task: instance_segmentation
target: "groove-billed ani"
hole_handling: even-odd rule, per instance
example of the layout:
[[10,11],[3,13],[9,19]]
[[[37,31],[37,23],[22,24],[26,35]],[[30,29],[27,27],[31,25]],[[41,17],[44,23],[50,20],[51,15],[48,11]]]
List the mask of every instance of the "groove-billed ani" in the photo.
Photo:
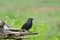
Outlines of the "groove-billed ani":
[[[21,29],[26,30],[28,31],[32,26],[32,24],[33,18],[29,18],[27,21],[27,22],[24,23]],[[19,40],[23,40],[21,39],[16,39]]]
[[32,22],[33,18],[29,18],[27,21],[27,22],[24,23],[21,29],[24,29],[28,31],[32,26]]

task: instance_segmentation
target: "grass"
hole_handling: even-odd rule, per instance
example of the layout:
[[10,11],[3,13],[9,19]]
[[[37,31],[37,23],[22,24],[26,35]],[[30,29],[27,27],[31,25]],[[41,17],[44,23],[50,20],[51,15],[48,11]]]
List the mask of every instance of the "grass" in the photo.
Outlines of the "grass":
[[[60,32],[58,24],[60,21],[60,17],[59,19],[60,15],[60,10],[59,12],[60,8],[59,10],[60,4],[60,0],[49,0],[51,1],[47,0],[0,0],[0,18],[1,20],[5,20],[8,25],[14,28],[14,27],[20,29],[24,22],[26,22],[26,20],[30,17],[34,18],[33,25],[31,29],[29,30],[33,32],[37,32],[40,34],[36,35],[31,35],[30,37],[29,35],[30,39],[23,39],[26,40],[60,40],[60,36],[59,32],[60,34],[59,30]],[[55,9],[50,9],[46,10],[42,9],[44,10],[40,9],[39,10],[35,9],[33,10],[29,8],[38,8],[38,7],[42,8],[40,7],[44,8],[45,7],[49,7],[50,8],[51,7]]]

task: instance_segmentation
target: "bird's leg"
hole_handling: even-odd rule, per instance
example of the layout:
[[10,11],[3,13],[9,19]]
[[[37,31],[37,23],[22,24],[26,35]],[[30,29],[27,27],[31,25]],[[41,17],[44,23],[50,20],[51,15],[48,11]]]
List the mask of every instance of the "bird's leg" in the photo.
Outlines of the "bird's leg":
[[[24,29],[22,29],[22,32],[26,32],[26,30]],[[24,36],[22,33],[20,36]]]

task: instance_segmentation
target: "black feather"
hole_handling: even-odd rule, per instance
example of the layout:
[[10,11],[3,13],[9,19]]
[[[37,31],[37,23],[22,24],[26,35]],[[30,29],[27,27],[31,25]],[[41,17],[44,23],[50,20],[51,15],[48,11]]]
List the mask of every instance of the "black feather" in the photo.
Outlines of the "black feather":
[[32,22],[33,18],[29,18],[27,21],[27,22],[24,23],[21,29],[24,29],[28,31],[32,26]]

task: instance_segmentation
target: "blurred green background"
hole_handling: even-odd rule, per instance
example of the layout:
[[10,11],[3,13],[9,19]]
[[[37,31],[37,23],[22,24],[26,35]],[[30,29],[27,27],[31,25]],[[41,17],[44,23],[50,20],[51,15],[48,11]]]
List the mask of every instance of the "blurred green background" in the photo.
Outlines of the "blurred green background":
[[31,17],[34,18],[33,23],[33,25],[31,29],[29,30],[32,32],[37,32],[40,34],[36,35],[27,36],[31,39],[22,39],[25,40],[60,40],[60,0],[0,0],[0,20],[5,20],[8,25],[14,28],[16,28],[20,29],[24,23],[25,21],[26,23],[27,19]]

